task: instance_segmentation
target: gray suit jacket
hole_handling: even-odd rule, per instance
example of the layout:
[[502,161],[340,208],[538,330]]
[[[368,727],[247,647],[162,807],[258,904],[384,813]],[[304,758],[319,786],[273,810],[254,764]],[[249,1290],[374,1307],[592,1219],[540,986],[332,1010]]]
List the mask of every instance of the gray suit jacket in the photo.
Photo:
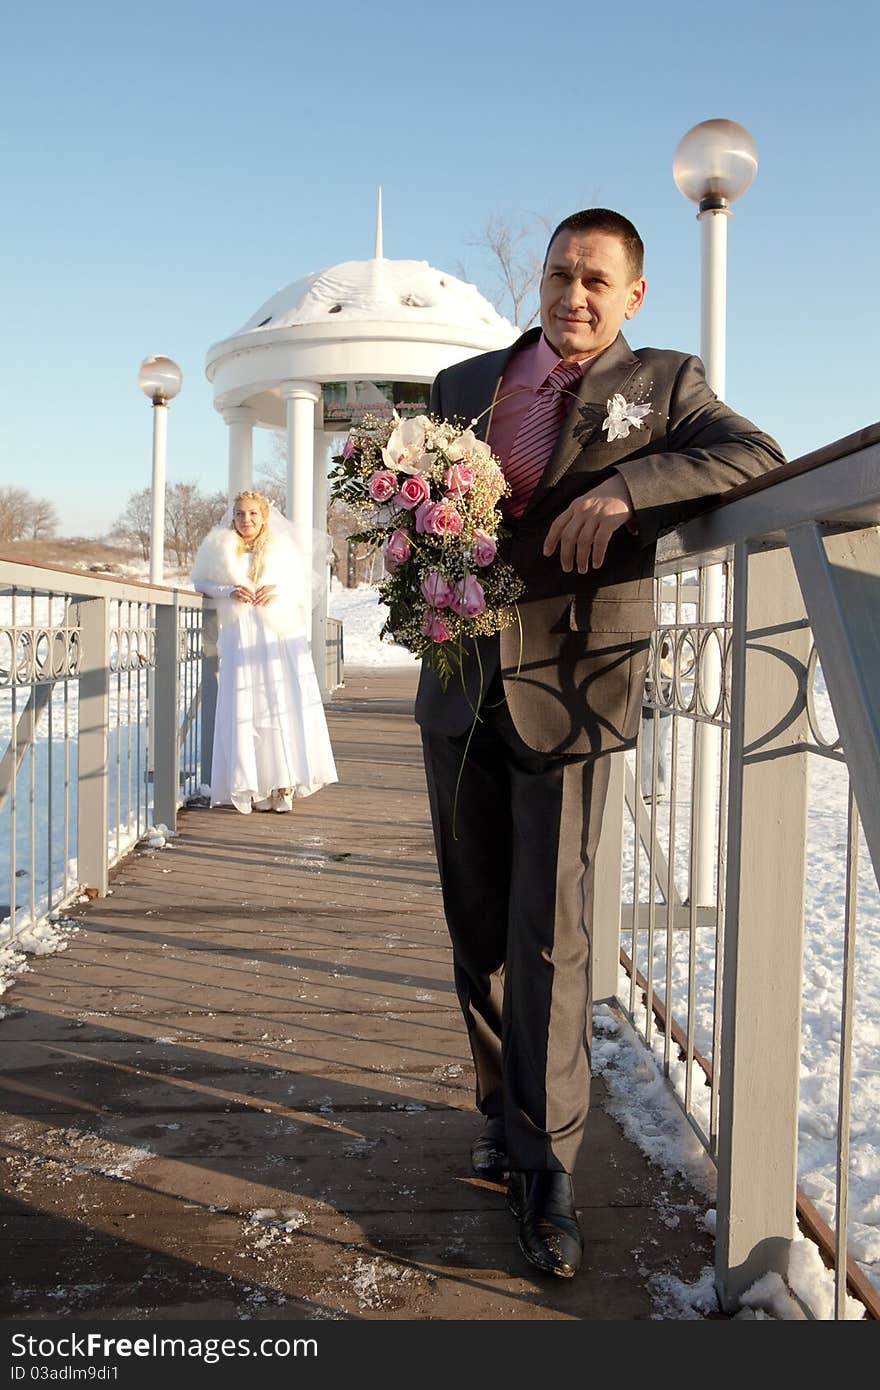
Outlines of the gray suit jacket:
[[[515,622],[495,639],[481,640],[481,661],[469,650],[463,662],[463,682],[452,680],[445,693],[431,670],[423,665],[416,705],[416,719],[424,728],[452,736],[466,732],[473,720],[473,711],[500,662],[508,706],[519,736],[535,751],[593,755],[631,744],[637,729],[650,636],[654,623],[653,594],[654,551],[658,534],[711,506],[723,492],[785,461],[776,442],[718,400],[706,382],[702,362],[694,356],[649,348],[633,352],[621,334],[583,376],[579,394],[561,428],[557,443],[523,517],[513,523],[498,552],[513,565],[527,586]],[[563,572],[557,552],[545,558],[541,550],[550,524],[574,500],[610,476],[617,469],[630,490],[638,533],[621,526],[611,539],[603,566],[584,575]],[[490,417],[488,412],[511,353],[538,339],[539,328],[524,335],[511,349],[483,354],[443,370],[435,380],[430,411],[444,418],[480,419],[474,431],[485,439]],[[651,408],[641,427],[610,443],[602,424],[614,393]]]

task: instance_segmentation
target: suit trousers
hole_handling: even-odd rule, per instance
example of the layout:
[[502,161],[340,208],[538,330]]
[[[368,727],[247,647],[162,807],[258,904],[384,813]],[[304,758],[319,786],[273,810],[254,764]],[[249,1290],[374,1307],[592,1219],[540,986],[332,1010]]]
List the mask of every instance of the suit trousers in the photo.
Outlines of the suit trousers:
[[536,753],[519,738],[507,708],[499,675],[492,683],[470,736],[448,737],[422,728],[424,759],[445,912],[453,948],[455,981],[474,1059],[478,1107],[486,1116],[503,1116],[512,1167],[573,1171],[589,1106],[591,1011],[591,941],[594,865],[609,777],[609,758]]

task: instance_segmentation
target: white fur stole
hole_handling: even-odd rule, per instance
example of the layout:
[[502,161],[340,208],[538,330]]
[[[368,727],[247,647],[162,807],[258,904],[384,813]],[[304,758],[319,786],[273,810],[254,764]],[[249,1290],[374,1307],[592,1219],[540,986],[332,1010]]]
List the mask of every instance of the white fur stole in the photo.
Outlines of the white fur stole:
[[[281,635],[308,634],[308,619],[303,594],[304,562],[296,546],[285,537],[273,537],[271,530],[264,552],[264,570],[258,584],[275,584],[275,596],[267,605],[251,610]],[[195,587],[204,582],[220,585],[241,585],[253,588],[249,575],[249,560],[247,552],[240,550],[238,536],[233,528],[221,525],[212,529],[202,542],[195,557],[191,579]],[[231,598],[215,599],[220,626],[240,620],[247,606]]]

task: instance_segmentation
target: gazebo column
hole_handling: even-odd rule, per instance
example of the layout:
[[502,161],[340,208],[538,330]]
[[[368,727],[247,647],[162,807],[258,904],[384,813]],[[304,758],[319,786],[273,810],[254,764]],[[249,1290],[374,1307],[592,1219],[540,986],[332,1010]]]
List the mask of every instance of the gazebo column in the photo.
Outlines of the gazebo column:
[[[332,436],[318,427],[315,431],[315,443],[313,521],[314,530],[322,536],[326,536],[328,529],[327,514],[329,490],[328,469],[328,451]],[[327,619],[329,611],[329,566],[326,562],[322,565],[324,586],[319,602],[314,605],[312,619],[312,649],[316,656],[315,665],[322,696],[326,699],[332,694],[327,683],[326,662]]]
[[[317,383],[306,381],[287,381],[280,384],[280,393],[286,404],[287,446],[288,452],[287,502],[288,516],[298,529],[306,563],[307,611],[311,611],[312,536],[314,505],[315,435],[315,407],[320,398],[321,388]],[[324,665],[322,651],[320,665]]]
[[230,505],[239,491],[253,488],[253,428],[256,421],[256,414],[247,406],[226,408],[222,413],[229,432],[228,473],[228,489]]

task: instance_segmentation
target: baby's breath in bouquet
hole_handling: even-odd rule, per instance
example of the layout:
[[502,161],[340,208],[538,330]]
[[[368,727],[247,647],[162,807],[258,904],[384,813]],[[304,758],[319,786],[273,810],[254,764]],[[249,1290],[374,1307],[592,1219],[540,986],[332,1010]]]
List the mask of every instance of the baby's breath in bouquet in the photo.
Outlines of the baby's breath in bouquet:
[[331,475],[331,497],[349,506],[362,527],[352,539],[382,546],[386,572],[378,594],[390,611],[381,632],[429,663],[445,687],[462,660],[464,638],[493,634],[513,621],[513,606],[525,587],[512,568],[497,557],[501,498],[509,491],[501,469],[486,443],[477,439],[472,429],[424,415],[400,420],[396,413],[390,422],[368,415],[351,429]]

